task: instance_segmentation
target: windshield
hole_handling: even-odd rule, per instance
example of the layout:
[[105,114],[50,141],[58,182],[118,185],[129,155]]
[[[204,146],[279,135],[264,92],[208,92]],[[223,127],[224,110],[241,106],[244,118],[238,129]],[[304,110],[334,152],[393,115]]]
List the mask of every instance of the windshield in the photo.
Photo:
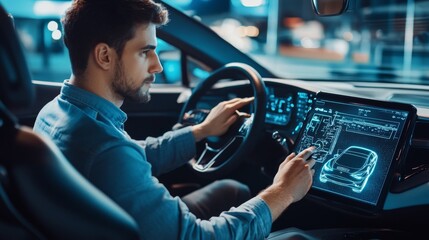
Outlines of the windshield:
[[237,48],[246,53],[279,77],[318,80],[359,81],[387,82],[429,84],[429,68],[426,63],[429,56],[429,18],[427,14],[429,7],[429,0],[382,0],[378,1],[364,0],[351,1],[347,12],[339,16],[322,17],[315,15],[309,0],[168,0],[166,2],[197,18]]
[[[228,42],[255,60],[278,77],[290,79],[313,80],[383,82],[389,82],[411,84],[429,84],[429,66],[426,62],[429,56],[429,0],[350,0],[349,8],[343,15],[327,17],[316,16],[309,0],[165,0],[165,2],[197,19],[217,33]],[[69,77],[71,67],[66,46],[64,46],[60,18],[72,1],[24,0],[0,0],[3,5],[12,13],[19,36],[22,42],[33,79],[39,80],[58,81]],[[179,55],[163,54],[161,60],[164,66],[164,74],[158,79],[166,83],[178,83],[181,77]],[[196,77],[203,79],[208,75],[204,67],[191,63],[191,70]],[[158,52],[173,53],[174,48],[163,41],[159,41]]]

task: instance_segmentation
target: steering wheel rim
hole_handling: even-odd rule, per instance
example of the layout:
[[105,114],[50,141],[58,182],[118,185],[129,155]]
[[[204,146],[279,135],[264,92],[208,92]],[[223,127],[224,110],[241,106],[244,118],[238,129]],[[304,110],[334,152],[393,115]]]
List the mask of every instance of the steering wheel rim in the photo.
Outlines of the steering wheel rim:
[[[230,63],[213,72],[210,76],[195,87],[191,95],[184,105],[180,114],[179,123],[183,123],[185,113],[192,109],[195,109],[198,102],[204,94],[214,86],[219,80],[232,77],[240,77],[249,80],[253,93],[254,100],[252,104],[254,111],[251,117],[247,119],[240,118],[236,123],[231,126],[226,135],[235,135],[230,131],[239,131],[232,141],[226,141],[225,145],[220,148],[214,148],[207,143],[207,139],[204,140],[205,148],[202,153],[191,160],[189,162],[195,171],[202,174],[207,177],[218,177],[227,173],[236,168],[244,159],[245,155],[253,150],[256,145],[257,141],[262,134],[264,129],[266,98],[266,90],[265,85],[261,77],[257,71],[249,65],[242,63]],[[204,159],[207,152],[214,153],[213,159]],[[230,153],[233,147],[237,146],[235,141],[239,141],[239,137],[243,140],[238,144],[238,148]]]

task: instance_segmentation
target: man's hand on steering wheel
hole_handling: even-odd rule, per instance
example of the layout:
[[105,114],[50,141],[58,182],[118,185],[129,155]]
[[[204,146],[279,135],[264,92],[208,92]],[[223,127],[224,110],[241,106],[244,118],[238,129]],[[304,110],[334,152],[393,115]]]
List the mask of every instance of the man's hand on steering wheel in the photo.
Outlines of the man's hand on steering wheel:
[[[180,114],[178,123],[182,126],[193,126],[195,139],[198,141],[196,156],[188,162],[197,173],[209,178],[218,178],[237,167],[246,159],[246,155],[252,152],[264,131],[265,112],[266,102],[266,90],[265,85],[261,77],[257,71],[248,65],[241,63],[229,63],[213,72],[209,77],[199,83],[193,90],[191,95],[184,105]],[[198,104],[209,91],[221,80],[232,79],[249,80],[249,85],[244,94],[254,96],[250,98],[239,98],[226,101],[219,104],[210,111],[197,108]],[[247,104],[251,104],[249,114],[236,111]]]
[[[226,101],[220,103],[212,109],[206,118],[203,122],[192,127],[192,131],[196,140],[199,141],[209,136],[220,136],[226,133],[229,127],[240,117],[237,110],[250,103],[254,100],[254,97],[249,97],[247,98],[236,98]],[[251,115],[244,114],[245,117],[249,117]]]

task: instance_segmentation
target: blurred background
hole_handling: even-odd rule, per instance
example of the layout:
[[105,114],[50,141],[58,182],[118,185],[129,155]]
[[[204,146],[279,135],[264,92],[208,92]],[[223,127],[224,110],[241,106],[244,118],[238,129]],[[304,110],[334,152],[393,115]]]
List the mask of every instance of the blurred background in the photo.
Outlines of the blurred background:
[[[319,17],[314,13],[309,0],[165,0],[165,2],[183,11],[212,29],[227,41],[263,65],[279,77],[314,80],[369,81],[379,81],[428,84],[429,70],[426,63],[429,55],[429,0],[357,0],[351,2],[349,11],[340,16],[328,17]],[[71,1],[51,0],[0,0],[1,4],[13,15],[18,33],[25,50],[33,79],[53,81],[62,81],[70,76],[70,65],[66,48],[63,43],[62,28],[60,20]],[[162,59],[165,71],[162,82],[172,84],[180,84],[180,70],[179,54],[170,54]],[[178,49],[164,41],[160,41],[157,51],[166,51],[173,52]],[[196,67],[194,74],[203,79],[208,73]]]

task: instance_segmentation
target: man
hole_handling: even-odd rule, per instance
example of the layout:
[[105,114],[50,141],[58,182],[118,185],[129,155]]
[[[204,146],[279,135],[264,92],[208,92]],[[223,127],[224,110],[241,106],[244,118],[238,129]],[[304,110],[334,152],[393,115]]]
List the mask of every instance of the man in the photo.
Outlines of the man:
[[[156,75],[163,70],[156,53],[156,27],[167,22],[168,16],[164,8],[150,0],[78,0],[73,2],[63,21],[65,33],[65,43],[69,50],[73,73],[70,79],[64,83],[60,95],[44,107],[37,118],[34,129],[51,137],[76,168],[96,186],[108,195],[134,218],[138,224],[143,238],[152,239],[204,239],[208,238],[231,239],[260,239],[268,235],[273,221],[291,204],[301,199],[307,192],[312,182],[314,160],[306,161],[313,149],[309,148],[298,155],[292,154],[282,163],[272,185],[255,197],[240,205],[207,220],[198,219],[181,199],[171,196],[166,189],[154,176],[173,169],[187,162],[195,153],[195,142],[207,137],[222,135],[237,118],[235,111],[252,101],[252,99],[234,99],[221,103],[215,107],[201,124],[167,133],[158,139],[149,138],[145,141],[136,141],[130,138],[124,130],[126,114],[119,109],[126,97],[139,101],[145,102],[150,100],[149,89]],[[193,213],[199,211],[198,204],[188,201]],[[232,182],[232,188],[241,189]],[[212,190],[218,188],[211,186]]]

